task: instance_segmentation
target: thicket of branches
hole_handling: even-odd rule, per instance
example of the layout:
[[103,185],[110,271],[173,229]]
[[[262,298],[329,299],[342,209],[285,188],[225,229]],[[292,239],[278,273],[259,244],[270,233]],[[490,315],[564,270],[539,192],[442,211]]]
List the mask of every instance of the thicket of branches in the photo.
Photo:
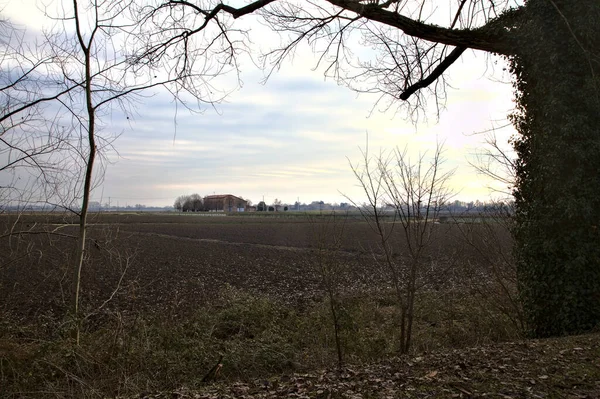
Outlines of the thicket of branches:
[[406,150],[395,149],[391,154],[382,153],[373,156],[365,149],[361,161],[351,167],[367,199],[365,204],[355,204],[370,227],[378,242],[377,253],[384,255],[376,260],[389,280],[397,300],[400,324],[399,345],[401,353],[408,353],[411,347],[417,294],[429,280],[423,276],[432,271],[431,246],[434,239],[440,235],[440,229],[434,226],[441,212],[446,206],[451,194],[447,183],[454,171],[443,170],[443,147],[439,143],[432,155],[422,154],[415,160],[411,160]]

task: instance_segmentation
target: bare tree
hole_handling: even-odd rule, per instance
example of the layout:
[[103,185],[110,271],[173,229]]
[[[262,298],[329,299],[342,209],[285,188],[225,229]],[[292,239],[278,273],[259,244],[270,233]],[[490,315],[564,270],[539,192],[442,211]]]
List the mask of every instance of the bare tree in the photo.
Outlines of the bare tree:
[[[2,130],[1,142],[8,150],[0,149],[11,156],[7,165],[12,168],[18,165],[35,166],[45,177],[53,165],[48,161],[59,145],[66,144],[61,150],[61,180],[46,181],[40,201],[66,209],[78,216],[79,228],[76,243],[76,255],[73,261],[73,292],[72,307],[77,343],[79,338],[81,274],[85,259],[90,196],[94,187],[101,183],[103,168],[98,162],[104,153],[112,148],[114,134],[106,134],[103,119],[117,110],[129,118],[142,91],[158,87],[166,87],[178,102],[184,100],[179,96],[182,90],[201,100],[206,81],[209,77],[200,65],[181,69],[156,55],[152,63],[142,64],[127,48],[129,30],[133,26],[127,19],[133,3],[127,1],[103,2],[96,0],[75,0],[61,4],[62,14],[54,16],[47,10],[45,16],[56,24],[43,34],[43,45],[29,44],[20,36],[15,38],[12,31],[5,29],[1,43],[3,59],[12,70],[2,76],[2,100],[5,105],[0,115]],[[40,129],[50,139],[49,144],[40,143],[32,133]],[[26,139],[8,135],[9,128],[24,131]],[[38,158],[46,160],[45,164],[36,163]]]
[[[469,219],[476,219],[478,223],[463,223],[461,214],[453,215],[454,222],[466,243],[477,253],[483,262],[474,260],[463,263],[464,274],[477,298],[478,302],[497,310],[511,321],[516,331],[522,334],[526,331],[524,311],[518,294],[517,267],[513,251],[514,243],[511,236],[516,224],[513,193],[517,179],[516,155],[498,141],[496,128],[480,133],[485,135],[485,145],[482,152],[475,155],[475,159],[469,163],[478,173],[491,179],[497,185],[489,187],[503,198],[485,206],[474,215],[467,215]],[[498,127],[499,130],[509,125]],[[502,188],[496,188],[499,184]]]
[[62,92],[56,83],[58,76],[50,67],[52,60],[51,50],[46,42],[31,47],[27,41],[26,32],[17,27],[9,21],[0,21],[0,60],[2,71],[0,75],[0,151],[0,173],[1,181],[0,190],[4,205],[16,207],[26,200],[38,204],[43,197],[44,186],[50,186],[61,180],[61,173],[65,170],[66,164],[62,156],[69,147],[72,131],[61,124],[59,115],[55,110],[47,109],[53,95],[48,92],[57,91]]
[[185,196],[180,196],[178,197],[177,197],[174,203],[174,208],[180,212],[183,210],[183,205],[185,202]]
[[322,285],[327,297],[333,328],[336,347],[338,371],[343,368],[342,330],[340,293],[341,289],[341,282],[345,268],[345,264],[340,257],[340,253],[345,235],[345,227],[348,215],[339,215],[332,211],[331,214],[317,217],[306,214],[311,225],[312,240],[315,247],[314,251],[314,258],[316,262],[316,268],[321,280]]
[[517,273],[516,261],[513,252],[514,243],[511,236],[511,232],[515,227],[514,202],[497,202],[485,206],[484,210],[474,215],[468,215],[470,219],[477,219],[477,223],[465,223],[460,220],[464,215],[454,215],[454,221],[464,240],[475,252],[479,259],[468,259],[462,266],[464,277],[468,282],[479,303],[498,311],[512,323],[514,328],[518,333],[522,334],[526,331],[524,314],[522,304],[518,294]]
[[489,178],[494,182],[502,186],[501,189],[490,187],[494,191],[506,198],[512,197],[516,182],[516,156],[511,149],[508,149],[499,142],[496,133],[496,128],[482,133],[485,134],[485,144],[482,152],[475,154],[475,159],[469,162],[472,167],[480,174]]
[[203,200],[201,196],[199,194],[195,193],[190,196],[191,203],[193,212],[198,212],[203,210]]
[[[52,206],[48,207],[44,199],[50,188],[61,183],[68,165],[64,157],[70,146],[73,132],[61,125],[58,113],[49,107],[49,102],[44,95],[56,88],[53,71],[49,67],[51,63],[51,52],[47,43],[42,42],[36,46],[29,46],[27,33],[7,20],[1,20],[0,25],[0,62],[2,70],[0,74],[0,214],[4,214],[0,223],[0,244],[4,248],[0,257],[0,270],[25,259],[36,255],[41,248],[30,237],[42,233],[38,224],[25,222],[24,213],[32,209],[40,210],[52,210]],[[36,263],[33,259],[29,259],[30,264]]]
[[[241,7],[223,3],[165,0],[149,6],[141,7],[139,12],[147,32],[152,32],[142,56],[148,60],[151,54],[169,52],[182,66],[189,65],[191,57],[196,53],[192,36],[199,36],[203,42],[208,36],[210,45],[201,47],[205,55],[207,51],[238,67],[235,55],[247,50],[247,31],[235,27],[232,21],[254,12],[259,14],[274,32],[280,33],[282,45],[267,50],[263,59],[264,65],[271,72],[279,67],[287,57],[292,56],[300,43],[308,42],[319,55],[318,64],[324,66],[327,75],[360,92],[378,93],[385,108],[396,106],[399,100],[415,99],[408,106],[409,115],[416,119],[427,105],[427,98],[432,96],[437,110],[445,99],[445,72],[469,49],[509,55],[515,52],[510,30],[526,11],[517,0],[505,0],[494,2],[483,0],[459,0],[440,7],[436,2],[418,1],[396,1],[326,0],[308,3],[288,0],[257,0]],[[357,46],[370,49],[367,59],[357,57]]]
[[348,198],[359,210],[364,218],[378,238],[379,255],[374,253],[374,258],[386,273],[392,285],[399,306],[400,322],[400,353],[408,353],[411,345],[416,294],[426,281],[424,277],[432,241],[436,232],[435,224],[441,211],[450,197],[448,182],[454,171],[443,172],[442,144],[438,145],[429,161],[424,153],[418,157],[416,161],[411,161],[407,151],[396,149],[390,154],[380,153],[374,157],[370,156],[367,148],[362,153],[362,162],[351,167],[367,199],[366,203],[360,205]]

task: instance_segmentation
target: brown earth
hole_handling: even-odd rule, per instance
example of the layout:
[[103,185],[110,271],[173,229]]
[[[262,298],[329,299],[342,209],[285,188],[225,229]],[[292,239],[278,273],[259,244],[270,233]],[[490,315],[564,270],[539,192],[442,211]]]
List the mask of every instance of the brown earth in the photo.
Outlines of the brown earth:
[[[184,312],[209,300],[227,284],[251,292],[256,292],[289,302],[320,299],[323,295],[311,250],[315,245],[315,226],[319,223],[300,218],[216,217],[140,214],[112,215],[103,214],[91,219],[87,259],[83,274],[83,303],[92,309],[110,297],[118,284],[120,288],[114,295],[109,306],[116,309],[131,312],[145,310],[151,311],[167,309],[172,312]],[[2,240],[0,255],[0,301],[8,312],[23,317],[37,317],[43,313],[59,317],[68,306],[72,271],[70,267],[73,239],[64,237],[76,234],[76,226],[68,223],[73,221],[55,216],[41,222],[30,216],[22,219],[19,229],[41,231],[52,230],[65,236],[48,234],[26,235],[21,242]],[[367,293],[371,290],[387,290],[383,273],[373,256],[379,249],[368,225],[357,218],[346,222],[344,242],[340,254],[346,265],[342,283],[346,291]],[[456,255],[478,257],[460,238],[460,232],[451,226],[439,225],[439,237],[434,246],[432,254],[439,262],[426,273],[434,288],[439,289],[444,285],[460,283],[460,277],[447,273],[447,264],[456,260]],[[399,248],[404,245],[400,237]]]

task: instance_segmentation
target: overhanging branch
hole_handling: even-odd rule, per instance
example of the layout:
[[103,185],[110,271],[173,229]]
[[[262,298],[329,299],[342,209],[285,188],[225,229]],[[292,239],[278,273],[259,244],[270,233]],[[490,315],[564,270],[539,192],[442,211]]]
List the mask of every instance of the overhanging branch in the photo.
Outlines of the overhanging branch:
[[428,86],[434,82],[462,55],[466,49],[465,47],[457,47],[434,69],[430,75],[405,89],[399,97],[402,100],[406,100],[413,94],[417,91]]
[[[457,47],[467,48],[508,55],[513,53],[514,49],[510,42],[508,30],[502,28],[502,16],[478,29],[455,29],[419,22],[395,12],[387,10],[376,4],[365,4],[355,0],[326,0],[331,4],[353,12],[367,19],[400,29],[405,34],[425,40]],[[514,19],[515,15],[520,9],[514,10],[507,18]]]

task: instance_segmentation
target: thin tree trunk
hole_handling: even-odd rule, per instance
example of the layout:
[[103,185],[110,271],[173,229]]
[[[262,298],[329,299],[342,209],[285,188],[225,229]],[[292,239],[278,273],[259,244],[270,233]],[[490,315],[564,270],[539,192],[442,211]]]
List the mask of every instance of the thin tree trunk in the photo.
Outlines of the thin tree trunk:
[[340,329],[336,303],[334,296],[334,294],[330,289],[329,294],[330,310],[331,310],[334,327],[335,340],[338,360],[338,370],[341,371],[343,366],[343,361],[341,344],[339,334]]
[[75,21],[76,25],[77,34],[80,46],[85,58],[85,91],[87,115],[88,116],[87,127],[89,152],[86,160],[86,166],[83,191],[82,205],[79,220],[79,233],[77,250],[75,262],[75,288],[73,304],[73,315],[75,319],[75,340],[78,345],[80,341],[80,329],[79,306],[81,286],[81,275],[85,254],[85,250],[87,223],[88,210],[91,191],[91,185],[93,174],[93,168],[96,154],[95,131],[95,110],[92,100],[91,54],[91,44],[93,41],[95,30],[92,33],[87,44],[84,42],[79,21],[78,8],[77,0],[73,0]]
[[407,327],[405,345],[405,354],[410,350],[412,334],[412,330],[414,315],[414,307],[416,291],[416,272],[419,265],[418,261],[415,260],[411,269],[411,273],[409,279],[408,285],[407,316]]

